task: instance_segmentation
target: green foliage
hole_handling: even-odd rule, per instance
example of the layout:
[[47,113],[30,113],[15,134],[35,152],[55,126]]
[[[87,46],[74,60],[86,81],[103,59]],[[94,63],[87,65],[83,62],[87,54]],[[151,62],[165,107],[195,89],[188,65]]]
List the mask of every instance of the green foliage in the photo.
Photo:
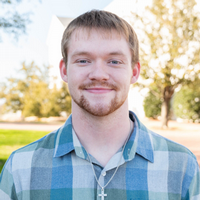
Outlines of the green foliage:
[[10,154],[17,149],[22,147],[34,141],[35,141],[49,133],[50,132],[44,131],[38,131],[20,130],[7,130],[1,129],[0,132],[0,142],[1,140],[0,147],[0,173],[2,169],[2,168]]
[[23,117],[34,116],[40,117],[59,116],[62,111],[66,111],[67,113],[71,113],[71,98],[66,85],[63,83],[62,87],[58,89],[54,83],[53,89],[49,88],[49,75],[48,77],[50,67],[45,66],[39,67],[32,62],[31,64],[26,66],[24,62],[20,70],[20,74],[24,77],[20,79],[16,78],[9,78],[8,80],[9,84],[2,86],[0,91],[0,97],[5,99],[4,110],[6,112],[11,111],[15,112],[21,109]]
[[[133,14],[134,18],[134,28],[138,30],[140,43],[141,74],[144,79],[148,79],[155,83],[157,88],[160,88],[162,96],[163,102],[169,102],[173,95],[175,88],[181,85],[187,85],[196,79],[200,73],[200,62],[199,64],[200,56],[200,13],[196,6],[196,0],[152,0],[152,6],[147,7],[144,13],[138,14]],[[168,115],[161,115],[168,118]],[[165,108],[165,113],[168,109],[169,108]],[[145,85],[146,87],[150,87],[149,85]]]
[[159,89],[154,88],[150,90],[144,100],[144,104],[143,107],[144,105],[145,116],[149,118],[153,118],[156,119],[159,115],[160,117],[161,111],[161,107],[162,103],[161,96],[158,90]]
[[[17,39],[19,35],[26,33],[26,27],[29,22],[30,24],[30,13],[20,13],[17,11],[17,7],[22,3],[22,0],[0,0],[1,13],[0,16],[0,31],[3,31],[12,35]],[[1,40],[1,36],[0,34],[0,38]]]
[[66,112],[71,113],[71,97],[69,93],[68,88],[67,88],[65,83],[63,81],[61,89],[57,92],[57,95],[55,95],[57,104],[59,105],[60,109],[60,111],[68,111]]
[[173,104],[175,114],[176,116],[181,118],[184,119],[189,119],[193,121],[193,122],[197,121],[200,122],[200,81],[199,79],[198,81],[196,81],[192,84],[183,86],[180,91],[175,94],[174,101],[174,106]]

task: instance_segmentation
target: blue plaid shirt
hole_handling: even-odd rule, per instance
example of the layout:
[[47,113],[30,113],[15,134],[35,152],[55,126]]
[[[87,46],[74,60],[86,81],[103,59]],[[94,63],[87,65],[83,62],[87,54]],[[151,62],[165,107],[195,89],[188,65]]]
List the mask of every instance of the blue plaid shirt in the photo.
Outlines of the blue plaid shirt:
[[[73,130],[72,125],[72,115],[62,127],[39,140],[12,153],[5,165],[0,177],[0,200],[96,200],[100,200],[99,194],[101,193],[101,189],[96,181],[86,152]],[[200,200],[200,177],[199,168],[195,156],[186,148],[161,136],[156,134],[145,127],[131,111],[129,116],[134,122],[134,129],[125,147],[119,169],[112,180],[105,189],[106,196],[103,198],[106,200],[176,200]],[[95,158],[91,156],[96,174],[101,185],[105,185],[110,179],[114,172],[120,159],[122,149],[120,149],[110,160],[104,168]]]

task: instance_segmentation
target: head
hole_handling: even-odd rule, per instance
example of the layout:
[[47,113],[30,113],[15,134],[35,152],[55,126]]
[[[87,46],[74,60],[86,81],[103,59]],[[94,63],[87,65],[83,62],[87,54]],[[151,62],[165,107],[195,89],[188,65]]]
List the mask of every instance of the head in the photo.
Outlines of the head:
[[68,26],[64,32],[61,45],[62,55],[66,66],[67,66],[68,58],[68,50],[71,36],[74,31],[79,29],[83,29],[89,32],[92,30],[100,30],[104,32],[104,33],[111,34],[111,31],[116,31],[119,35],[124,37],[129,45],[132,57],[132,68],[135,64],[135,63],[139,62],[139,46],[137,36],[133,29],[126,21],[114,14],[106,11],[92,10],[92,11],[84,13],[72,21]]
[[127,98],[130,85],[136,82],[139,76],[140,68],[138,50],[138,42],[137,37],[134,31],[128,23],[114,14],[104,11],[98,11],[94,10],[80,16],[71,22],[64,32],[62,42],[62,50],[63,58],[60,63],[60,72],[63,80],[68,83],[69,90],[72,97],[72,112],[79,112],[89,113],[95,116],[102,117],[110,114],[117,110],[128,110],[128,103]]

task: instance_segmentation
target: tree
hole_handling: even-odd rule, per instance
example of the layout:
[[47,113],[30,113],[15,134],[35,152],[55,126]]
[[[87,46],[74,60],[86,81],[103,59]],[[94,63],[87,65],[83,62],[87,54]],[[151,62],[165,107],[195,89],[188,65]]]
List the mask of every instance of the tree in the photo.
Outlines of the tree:
[[[1,10],[0,15],[0,31],[2,31],[2,30],[7,33],[11,34],[16,38],[18,38],[19,35],[26,33],[26,28],[27,24],[31,22],[30,19],[30,12],[24,13],[20,13],[17,11],[17,7],[21,4],[23,0],[0,0],[0,6]],[[0,42],[1,40],[1,33],[0,35]]]
[[174,104],[173,104],[175,115],[183,119],[188,119],[193,121],[194,122],[200,122],[200,83],[200,79],[196,79],[193,84],[185,85],[181,88],[179,92],[175,93],[174,100]]
[[71,113],[71,98],[69,93],[67,87],[63,85],[62,88],[57,88],[55,83],[53,89],[49,88],[49,75],[48,77],[50,67],[45,66],[39,67],[32,62],[30,65],[26,65],[23,63],[21,70],[20,68],[20,73],[23,77],[19,79],[17,78],[9,78],[8,81],[9,84],[5,85],[5,84],[1,86],[0,94],[0,98],[4,98],[5,100],[4,108],[5,112],[10,111],[15,112],[19,110],[22,111],[22,117],[33,116],[43,117],[56,116],[60,116],[61,111],[66,111],[67,113]]
[[149,91],[147,95],[144,100],[144,108],[145,116],[149,118],[153,118],[156,119],[159,115],[160,117],[161,111],[161,105],[162,103],[161,98],[161,94],[159,90],[153,85],[150,87],[153,89],[149,90]]
[[68,88],[66,87],[66,83],[62,82],[62,86],[57,93],[56,98],[57,104],[59,105],[60,109],[60,111],[66,111],[67,113],[71,113],[71,96],[70,96]]
[[[135,18],[135,27],[138,28],[138,35],[142,37],[140,42],[141,46],[141,74],[144,79],[148,79],[161,91],[162,97],[161,95],[162,104],[161,108],[162,126],[168,126],[170,102],[175,90],[179,86],[186,85],[192,82],[197,77],[200,72],[200,66],[199,62],[200,58],[200,13],[197,9],[195,0],[152,0],[152,6],[146,7],[145,13],[139,14],[133,14]],[[144,86],[148,88],[148,85]],[[141,85],[145,85],[141,83]]]

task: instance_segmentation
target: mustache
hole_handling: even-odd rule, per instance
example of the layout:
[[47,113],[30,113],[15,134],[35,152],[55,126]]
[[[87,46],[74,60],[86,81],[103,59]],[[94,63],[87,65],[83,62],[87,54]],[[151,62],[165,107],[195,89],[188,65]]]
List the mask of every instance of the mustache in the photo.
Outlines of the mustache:
[[115,90],[117,91],[118,90],[118,86],[116,84],[107,82],[108,81],[100,81],[102,82],[98,81],[92,81],[94,82],[84,83],[79,86],[79,89],[87,89],[93,87],[103,87]]

